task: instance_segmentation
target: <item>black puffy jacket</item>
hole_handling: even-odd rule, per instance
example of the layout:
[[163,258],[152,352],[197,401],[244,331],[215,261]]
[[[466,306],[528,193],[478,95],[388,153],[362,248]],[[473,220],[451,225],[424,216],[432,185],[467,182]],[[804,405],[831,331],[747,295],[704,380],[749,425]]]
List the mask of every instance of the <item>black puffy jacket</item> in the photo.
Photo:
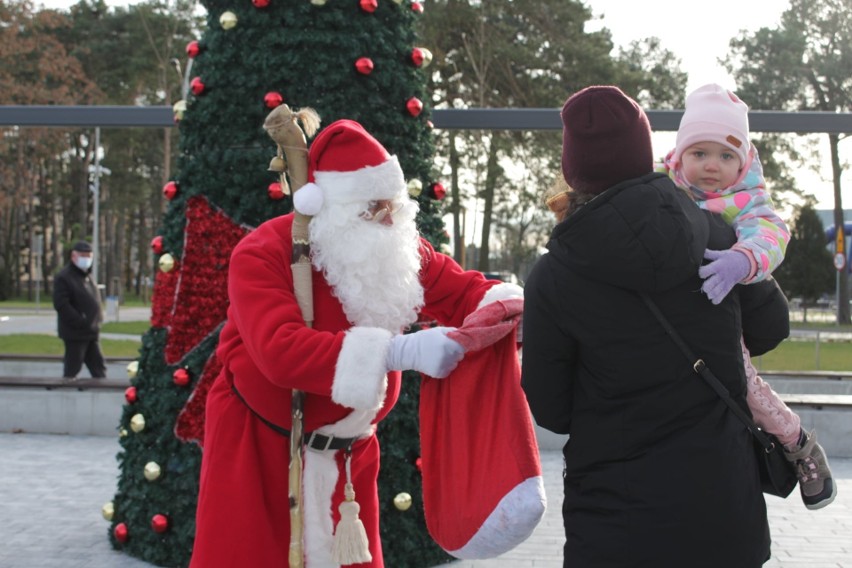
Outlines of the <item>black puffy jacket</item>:
[[566,529],[565,567],[759,567],[768,557],[770,544],[765,505],[760,489],[750,433],[697,374],[635,292],[648,292],[672,324],[745,409],[745,379],[740,344],[744,321],[755,327],[756,351],[772,348],[788,334],[786,302],[775,283],[736,287],[722,303],[714,307],[702,292],[697,271],[706,248],[723,249],[735,242],[732,228],[702,210],[660,173],[614,185],[555,227],[545,255],[538,261],[525,285],[524,339],[522,384],[537,423],[548,430],[571,435],[563,450],[566,462],[563,515]]

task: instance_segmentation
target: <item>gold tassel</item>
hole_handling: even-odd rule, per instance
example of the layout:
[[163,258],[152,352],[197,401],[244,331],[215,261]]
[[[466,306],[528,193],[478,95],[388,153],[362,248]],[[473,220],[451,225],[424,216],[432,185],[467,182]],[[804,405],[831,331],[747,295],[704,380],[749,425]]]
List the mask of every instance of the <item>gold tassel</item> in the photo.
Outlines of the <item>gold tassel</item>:
[[369,549],[369,543],[365,528],[359,517],[360,507],[355,500],[354,488],[351,482],[351,453],[347,451],[345,461],[346,476],[345,493],[345,498],[339,507],[341,517],[334,535],[332,551],[332,558],[334,562],[343,565],[371,562],[372,558]]

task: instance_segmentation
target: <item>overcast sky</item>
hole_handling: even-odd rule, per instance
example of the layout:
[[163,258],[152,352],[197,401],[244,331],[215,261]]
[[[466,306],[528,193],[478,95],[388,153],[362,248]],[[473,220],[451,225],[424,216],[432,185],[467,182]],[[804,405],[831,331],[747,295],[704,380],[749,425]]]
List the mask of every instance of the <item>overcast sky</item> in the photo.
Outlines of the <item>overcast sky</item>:
[[600,16],[599,25],[610,30],[617,45],[626,45],[631,41],[653,36],[660,38],[664,48],[674,52],[682,61],[682,67],[689,75],[688,91],[705,84],[715,82],[733,90],[733,80],[716,61],[727,53],[729,41],[743,30],[754,31],[764,27],[775,27],[779,24],[781,15],[789,4],[783,0],[715,0],[706,3],[692,4],[683,0],[589,0],[585,2],[596,16]]

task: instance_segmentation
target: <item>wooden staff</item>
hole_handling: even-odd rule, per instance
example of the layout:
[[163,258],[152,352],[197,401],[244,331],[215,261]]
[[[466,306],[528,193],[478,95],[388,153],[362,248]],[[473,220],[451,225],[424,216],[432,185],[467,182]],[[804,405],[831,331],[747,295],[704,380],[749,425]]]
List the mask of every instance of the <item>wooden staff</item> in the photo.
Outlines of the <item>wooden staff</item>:
[[[270,164],[270,170],[279,172],[282,188],[287,192],[288,185],[285,173],[289,174],[289,187],[294,195],[308,180],[308,154],[306,136],[312,136],[319,127],[320,118],[312,108],[304,108],[294,113],[285,103],[273,109],[264,122],[264,128],[277,145],[277,154]],[[289,499],[291,526],[290,535],[289,564],[290,568],[302,568],[304,564],[303,537],[304,530],[302,504],[302,461],[304,393],[293,388],[291,402],[292,425],[290,438]],[[308,230],[309,217],[296,211],[292,229],[292,246],[291,265],[297,302],[307,326],[312,328],[313,314],[310,249]]]

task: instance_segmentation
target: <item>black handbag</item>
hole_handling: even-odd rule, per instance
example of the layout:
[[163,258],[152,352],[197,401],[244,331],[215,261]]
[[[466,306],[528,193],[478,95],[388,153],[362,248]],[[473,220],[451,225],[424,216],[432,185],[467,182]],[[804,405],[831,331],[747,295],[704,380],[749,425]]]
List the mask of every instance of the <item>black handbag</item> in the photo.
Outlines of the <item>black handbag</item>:
[[705,380],[738,418],[742,421],[753,436],[755,453],[758,461],[761,485],[764,493],[785,498],[792,492],[798,482],[795,465],[785,457],[783,446],[775,436],[760,429],[742,408],[731,399],[729,391],[715,376],[701,359],[697,358],[659,309],[647,293],[639,293],[640,296],[674,342],[693,365],[694,371]]

